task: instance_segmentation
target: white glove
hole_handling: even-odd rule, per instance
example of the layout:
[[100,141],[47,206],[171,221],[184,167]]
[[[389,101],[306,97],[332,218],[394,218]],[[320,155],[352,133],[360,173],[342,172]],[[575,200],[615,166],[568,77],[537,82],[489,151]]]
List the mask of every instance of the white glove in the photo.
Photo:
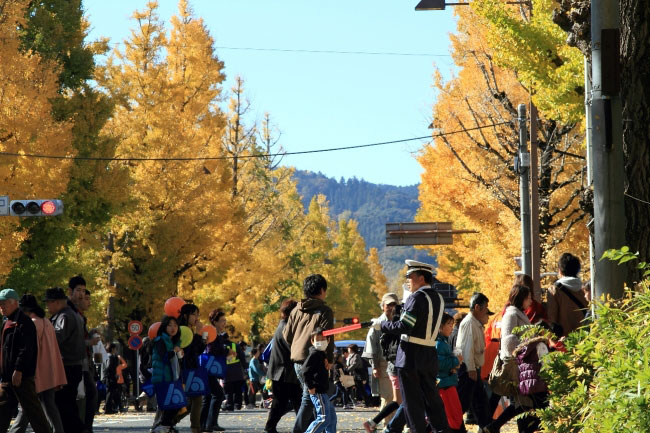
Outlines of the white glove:
[[371,327],[376,330],[381,330],[381,324],[383,322],[379,319],[372,319],[372,323]]

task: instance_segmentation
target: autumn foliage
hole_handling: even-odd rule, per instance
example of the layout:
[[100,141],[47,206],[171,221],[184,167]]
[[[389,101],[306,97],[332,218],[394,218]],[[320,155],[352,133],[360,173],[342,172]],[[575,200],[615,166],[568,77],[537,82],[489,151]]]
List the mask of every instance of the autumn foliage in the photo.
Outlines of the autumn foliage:
[[[38,195],[44,197],[56,197],[64,191],[67,185],[70,162],[64,161],[53,164],[48,159],[35,159],[19,156],[23,154],[39,154],[46,148],[48,153],[73,156],[74,150],[71,145],[72,123],[55,121],[51,114],[53,109],[51,100],[56,97],[59,89],[58,77],[59,67],[55,62],[43,58],[37,53],[23,47],[20,37],[20,27],[25,25],[23,6],[18,2],[5,1],[0,3],[0,95],[0,150],[17,155],[3,157],[0,161],[0,179],[6,191],[11,191],[13,198],[29,198]],[[3,258],[0,271],[3,275],[9,272],[13,259],[19,256],[21,243],[26,239],[26,227],[18,221],[2,218],[0,222],[0,254]]]
[[0,2],[0,151],[19,154],[79,155],[89,159],[49,160],[4,155],[0,163],[1,182],[12,197],[64,197],[67,208],[62,218],[19,221],[9,217],[0,221],[2,272],[6,282],[19,291],[40,294],[46,287],[66,285],[68,277],[82,272],[93,294],[93,310],[89,312],[90,324],[106,326],[109,334],[124,333],[131,318],[150,323],[160,319],[166,298],[179,296],[198,305],[204,322],[213,307],[226,311],[233,336],[249,339],[269,338],[277,326],[279,305],[286,297],[302,298],[302,280],[310,273],[322,273],[329,282],[328,300],[339,318],[360,314],[365,320],[379,314],[378,297],[386,287],[375,250],[369,257],[354,220],[330,221],[326,197],[316,197],[306,213],[297,194],[292,169],[281,165],[281,158],[264,155],[283,153],[269,112],[260,124],[255,121],[242,78],[236,78],[232,89],[224,89],[224,65],[214,52],[214,40],[186,0],[181,0],[168,26],[159,19],[156,2],[149,2],[144,10],[133,12],[131,35],[108,54],[107,60],[95,66],[92,54],[108,52],[108,40],[84,44],[87,22],[83,21],[80,2]]
[[[458,9],[458,33],[452,36],[452,54],[459,70],[452,80],[444,82],[438,73],[435,78],[435,85],[439,92],[433,115],[434,131],[444,135],[434,136],[434,142],[423,149],[418,159],[425,170],[420,187],[421,206],[418,216],[419,221],[451,221],[457,229],[476,229],[479,233],[455,237],[453,246],[435,249],[440,264],[439,279],[456,284],[467,299],[473,291],[482,291],[490,298],[495,310],[504,305],[517,267],[514,259],[521,254],[519,211],[519,178],[513,167],[518,145],[517,105],[530,102],[530,85],[534,85],[534,100],[540,107],[538,144],[540,153],[540,226],[542,271],[555,272],[558,255],[567,249],[587,260],[587,209],[583,208],[581,200],[585,190],[585,168],[582,125],[575,123],[575,97],[563,96],[554,87],[558,77],[547,77],[546,82],[534,78],[541,73],[530,66],[539,64],[530,57],[535,50],[550,49],[556,35],[550,24],[550,17],[541,13],[532,30],[525,28],[514,7],[485,0],[474,2],[472,8]],[[574,59],[574,52],[567,58],[564,50],[550,51],[552,55],[571,63]],[[537,45],[518,50],[524,39]],[[544,64],[556,74],[562,74],[562,66],[554,67]],[[445,136],[449,131],[465,131]],[[470,130],[485,125],[492,125],[486,128]],[[512,42],[507,50],[504,41]]]

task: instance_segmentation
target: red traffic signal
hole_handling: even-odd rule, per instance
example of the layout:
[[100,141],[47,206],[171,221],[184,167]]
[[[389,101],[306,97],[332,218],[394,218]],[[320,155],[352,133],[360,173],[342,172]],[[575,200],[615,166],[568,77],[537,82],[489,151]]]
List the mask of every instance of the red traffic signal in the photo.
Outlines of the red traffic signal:
[[360,321],[358,317],[353,317],[351,318],[345,318],[343,319],[343,323],[346,325],[356,324],[360,323]]
[[59,215],[63,213],[63,203],[61,200],[51,199],[37,199],[33,200],[12,200],[9,207],[10,215],[12,216],[27,217],[50,216]]

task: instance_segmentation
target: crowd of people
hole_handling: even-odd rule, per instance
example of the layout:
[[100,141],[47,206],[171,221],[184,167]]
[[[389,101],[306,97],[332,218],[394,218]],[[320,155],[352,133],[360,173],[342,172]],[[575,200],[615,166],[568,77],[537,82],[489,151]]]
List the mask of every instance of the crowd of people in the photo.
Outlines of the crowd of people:
[[[444,299],[436,292],[432,267],[426,264],[407,260],[407,298],[401,306],[394,294],[387,294],[382,300],[383,315],[374,320],[366,342],[366,354],[371,360],[376,378],[388,377],[392,389],[380,386],[383,406],[377,415],[362,424],[367,433],[373,432],[385,421],[384,433],[399,433],[408,425],[411,432],[423,433],[428,431],[466,433],[466,420],[478,425],[478,433],[496,433],[509,421],[515,419],[520,433],[539,431],[540,423],[532,410],[548,406],[548,388],[540,373],[544,358],[550,351],[563,350],[562,338],[578,328],[589,324],[590,283],[583,284],[579,277],[580,260],[569,253],[564,253],[558,261],[558,279],[547,291],[544,305],[533,297],[533,281],[529,275],[516,275],[507,303],[486,330],[490,315],[489,300],[483,293],[473,293],[469,303],[469,312],[452,316],[444,312]],[[539,329],[528,336],[522,337],[527,325],[539,325]],[[501,379],[505,373],[510,372],[510,383]]]
[[[97,333],[89,333],[84,314],[90,307],[90,294],[82,277],[77,276],[70,279],[67,293],[61,288],[47,289],[43,301],[50,316],[48,321],[45,311],[33,295],[26,294],[21,297],[12,289],[0,290],[0,311],[4,317],[2,328],[0,364],[0,432],[7,431],[13,417],[19,408],[16,420],[11,427],[11,433],[25,432],[28,423],[36,433],[91,432],[96,410],[98,395],[93,368],[92,347],[101,340]],[[78,395],[85,397],[78,399]]]
[[[43,301],[50,316],[49,320],[34,295],[19,296],[13,289],[0,290],[0,311],[5,318],[2,329],[0,364],[0,432],[24,432],[29,423],[35,432],[76,433],[93,432],[93,420],[104,400],[104,414],[125,412],[129,394],[137,410],[156,411],[151,432],[176,432],[179,421],[188,416],[192,433],[226,430],[219,425],[219,412],[259,407],[269,409],[264,431],[276,433],[279,421],[288,412],[296,413],[293,433],[335,433],[337,426],[337,407],[344,410],[373,404],[366,389],[372,373],[382,403],[378,414],[362,424],[367,433],[375,432],[383,422],[384,433],[401,433],[407,425],[412,433],[437,432],[466,432],[467,417],[480,427],[478,433],[495,433],[516,416],[520,433],[537,431],[540,422],[529,410],[547,406],[548,390],[539,372],[545,355],[553,350],[562,350],[561,338],[585,323],[590,290],[579,280],[580,260],[566,252],[559,260],[559,280],[548,290],[545,305],[533,298],[533,281],[528,275],[517,275],[503,310],[486,330],[490,314],[488,297],[476,292],[470,299],[468,314],[447,315],[443,296],[435,290],[433,266],[407,259],[405,294],[402,301],[392,292],[381,297],[381,315],[372,321],[363,350],[353,343],[337,352],[333,338],[322,333],[334,327],[334,311],[326,304],[327,280],[317,273],[303,280],[303,300],[285,299],[280,308],[281,319],[269,345],[254,344],[247,359],[245,342],[233,342],[227,332],[227,314],[216,308],[207,316],[217,335],[210,339],[199,319],[199,306],[184,303],[175,315],[164,315],[154,334],[144,339],[138,370],[123,358],[123,345],[111,341],[105,344],[97,330],[88,330],[84,314],[90,306],[90,293],[82,277],[71,277],[67,294],[62,288],[47,289]],[[489,375],[505,365],[515,366],[517,379],[512,392],[485,383]],[[554,334],[522,339],[519,328],[531,324],[541,325]],[[205,374],[205,387],[193,387],[191,375]],[[221,362],[214,375],[205,362]],[[174,383],[182,381],[179,395],[174,394]],[[161,400],[163,387],[169,393]]]

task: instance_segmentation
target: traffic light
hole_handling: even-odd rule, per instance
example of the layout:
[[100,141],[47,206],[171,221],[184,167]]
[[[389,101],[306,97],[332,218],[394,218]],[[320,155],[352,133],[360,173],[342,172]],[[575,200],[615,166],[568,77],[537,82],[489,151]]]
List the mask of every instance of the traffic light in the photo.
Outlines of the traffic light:
[[61,200],[53,199],[35,199],[33,200],[12,200],[10,203],[10,216],[28,217],[49,216],[59,215],[63,213],[63,203]]
[[360,323],[359,318],[357,317],[353,317],[351,318],[344,318],[343,321],[344,324],[347,325],[357,324]]

